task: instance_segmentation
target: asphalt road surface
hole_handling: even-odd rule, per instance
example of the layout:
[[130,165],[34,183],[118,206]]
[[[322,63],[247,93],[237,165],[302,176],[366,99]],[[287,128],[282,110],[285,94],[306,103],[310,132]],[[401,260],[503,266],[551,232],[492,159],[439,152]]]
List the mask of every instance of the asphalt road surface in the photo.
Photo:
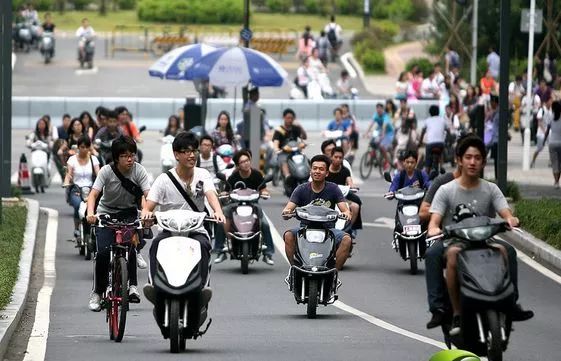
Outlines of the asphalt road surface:
[[[201,339],[187,342],[187,354],[173,355],[168,353],[169,343],[161,337],[152,317],[151,306],[144,298],[139,305],[131,305],[124,341],[120,345],[109,340],[104,314],[89,312],[87,305],[92,283],[92,263],[83,260],[68,239],[72,236],[72,210],[63,200],[63,190],[55,183],[43,194],[32,195],[45,207],[59,210],[56,255],[56,281],[50,305],[46,360],[57,361],[76,360],[183,360],[190,357],[200,360],[426,360],[443,346],[440,330],[425,330],[430,315],[427,311],[425,283],[422,263],[418,276],[409,275],[407,265],[391,248],[391,220],[395,211],[395,204],[380,197],[388,187],[374,172],[372,178],[361,185],[360,194],[364,200],[363,218],[367,225],[359,234],[355,253],[339,276],[343,283],[338,304],[319,308],[317,320],[306,319],[304,306],[297,305],[283,281],[289,267],[282,256],[283,249],[277,249],[274,267],[261,262],[251,264],[249,275],[241,275],[239,262],[228,261],[212,267],[213,298],[210,305],[210,316],[213,322],[207,334]],[[559,336],[561,332],[561,310],[558,305],[561,294],[560,281],[548,277],[519,261],[521,304],[537,312],[533,320],[516,324],[504,359],[515,361],[538,360],[559,361]],[[279,234],[295,224],[281,220],[280,213],[287,200],[274,189],[272,198],[261,203]],[[147,168],[154,176],[158,175],[158,133],[146,133],[143,146]],[[14,140],[14,152],[17,156],[24,150],[20,140]],[[138,284],[143,285],[147,279],[147,272],[140,270]],[[307,152],[314,153],[320,148],[317,141]],[[274,230],[276,244],[282,244]]]

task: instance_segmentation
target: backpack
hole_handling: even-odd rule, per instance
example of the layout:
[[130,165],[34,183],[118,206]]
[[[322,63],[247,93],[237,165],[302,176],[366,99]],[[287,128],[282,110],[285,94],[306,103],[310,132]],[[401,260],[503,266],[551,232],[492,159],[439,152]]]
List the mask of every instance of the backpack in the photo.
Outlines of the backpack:
[[327,38],[332,46],[335,46],[337,42],[336,26],[330,26],[330,28],[327,34]]
[[[215,153],[213,153],[212,162],[213,160],[213,165],[215,173],[216,175],[219,171],[217,161],[217,154]],[[200,153],[199,156],[197,158],[196,167],[200,167],[201,162],[201,158]]]
[[[424,181],[422,173],[422,171],[416,168],[414,173],[416,177],[419,182],[420,188],[423,189],[424,187]],[[406,175],[406,171],[404,170],[403,169],[400,173],[399,177],[400,177],[398,188],[398,190],[403,188],[405,180]]]

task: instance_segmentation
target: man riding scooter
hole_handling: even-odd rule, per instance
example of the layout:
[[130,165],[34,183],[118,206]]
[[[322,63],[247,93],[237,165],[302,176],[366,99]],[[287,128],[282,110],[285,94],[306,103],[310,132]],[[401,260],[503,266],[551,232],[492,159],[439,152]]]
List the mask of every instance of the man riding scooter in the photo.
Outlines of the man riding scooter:
[[[269,195],[268,191],[263,183],[264,178],[258,170],[251,167],[251,160],[252,156],[249,150],[244,149],[239,151],[235,154],[233,159],[237,169],[227,180],[231,189],[233,189],[237,183],[241,181],[245,184],[246,188],[258,190],[261,195]],[[267,220],[264,216],[261,208],[257,202],[253,207],[257,207],[261,224],[260,225],[266,249],[264,253],[263,261],[269,265],[274,265],[273,257],[274,251],[274,246],[269,224]],[[226,218],[225,229],[225,233],[221,232],[217,232],[217,237],[215,246],[220,252],[214,263],[220,263],[226,260],[226,253],[224,249],[223,250],[225,239],[221,237],[231,232],[232,213],[237,204],[231,203],[224,207],[224,213]]]
[[[305,131],[301,126],[294,123],[296,117],[295,113],[292,109],[288,108],[283,111],[283,124],[276,128],[273,135],[273,145],[277,155],[277,160],[285,180],[285,182],[290,182],[292,181],[287,161],[288,161],[288,156],[291,150],[287,144],[291,141],[307,140],[307,135]],[[299,146],[301,150],[305,147],[305,143],[301,142]]]
[[107,110],[104,115],[106,118],[106,126],[100,129],[96,134],[95,147],[100,153],[100,163],[107,164],[112,162],[111,153],[111,145],[112,141],[118,138],[123,135],[123,133],[118,126],[117,117],[117,113],[114,111]]

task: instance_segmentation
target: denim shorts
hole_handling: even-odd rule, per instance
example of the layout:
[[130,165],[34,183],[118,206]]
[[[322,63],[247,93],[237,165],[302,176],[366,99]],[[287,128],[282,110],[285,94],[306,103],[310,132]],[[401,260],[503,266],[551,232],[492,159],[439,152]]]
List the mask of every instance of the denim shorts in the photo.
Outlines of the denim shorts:
[[[344,231],[334,228],[330,228],[330,230],[333,234],[335,238],[336,246],[338,247],[346,233]],[[299,226],[298,228],[294,228],[288,231],[291,232],[294,236],[296,238],[297,238],[297,234],[298,232],[301,228]]]

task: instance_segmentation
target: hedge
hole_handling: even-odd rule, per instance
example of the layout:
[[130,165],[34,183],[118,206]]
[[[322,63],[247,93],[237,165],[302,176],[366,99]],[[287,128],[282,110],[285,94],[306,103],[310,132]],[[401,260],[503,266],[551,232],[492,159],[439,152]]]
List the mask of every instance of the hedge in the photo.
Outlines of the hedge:
[[243,23],[243,2],[236,0],[191,0],[187,1],[183,0],[139,0],[137,13],[140,20],[148,21],[171,22],[186,24],[208,24]]
[[522,227],[538,238],[561,250],[561,201],[552,199],[544,198],[540,200],[522,200],[516,203],[515,210],[516,215],[520,220]]
[[10,302],[13,288],[17,279],[19,269],[18,267],[25,229],[27,209],[23,206],[4,206],[3,209],[4,222],[0,228],[0,248],[3,252],[0,252],[0,311]]
[[406,64],[406,70],[409,71],[416,64],[423,73],[423,76],[426,77],[431,73],[434,67],[434,64],[427,58],[411,58]]

